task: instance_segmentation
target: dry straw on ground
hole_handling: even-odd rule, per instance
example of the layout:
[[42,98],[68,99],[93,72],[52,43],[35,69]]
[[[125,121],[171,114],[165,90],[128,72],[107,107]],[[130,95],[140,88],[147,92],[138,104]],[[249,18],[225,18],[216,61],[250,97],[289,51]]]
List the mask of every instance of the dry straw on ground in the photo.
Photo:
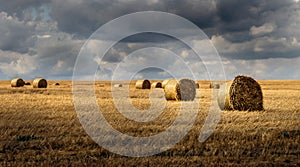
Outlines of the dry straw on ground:
[[187,79],[182,79],[178,81],[176,80],[169,80],[167,84],[164,89],[165,93],[165,96],[167,100],[175,100],[180,101],[178,100],[186,101],[190,101],[194,100],[196,93],[196,88],[195,83],[193,80]]
[[151,87],[152,89],[157,88],[162,88],[162,83],[160,82],[153,82],[151,85]]
[[166,88],[165,87],[170,80],[164,80],[162,83],[162,88]]
[[230,110],[230,109],[242,111],[258,111],[263,110],[263,96],[262,91],[260,86],[253,78],[245,76],[238,76],[233,80],[234,81],[222,86],[222,87],[219,91],[219,95],[218,99],[219,105],[221,109]]
[[33,88],[47,88],[47,81],[45,79],[41,78],[36,78],[33,82]]
[[11,87],[23,87],[25,84],[24,80],[20,78],[16,78],[12,80],[11,83]]
[[136,86],[135,84],[136,89],[150,89],[151,85],[150,81],[148,80],[139,80],[136,82]]

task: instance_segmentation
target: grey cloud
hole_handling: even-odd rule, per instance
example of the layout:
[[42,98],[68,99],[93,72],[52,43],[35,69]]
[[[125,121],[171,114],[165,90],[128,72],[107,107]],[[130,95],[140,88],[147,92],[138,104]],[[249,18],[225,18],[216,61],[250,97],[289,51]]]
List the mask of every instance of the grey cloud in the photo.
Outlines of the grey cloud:
[[[25,75],[26,76],[32,76],[31,74],[37,67],[37,61],[36,56],[32,56],[27,54],[21,54],[17,52],[5,51],[1,51],[0,49],[0,73],[4,74],[1,76],[6,76],[5,80],[6,79],[10,79],[13,77],[21,77]],[[3,77],[0,78],[4,79]]]
[[[10,15],[14,15],[22,19],[26,19],[26,16],[28,15],[24,15],[24,13],[29,12],[31,12],[32,9],[36,9],[40,7],[42,5],[48,4],[51,1],[49,0],[14,0],[10,1],[4,0],[0,0],[0,11],[3,11],[9,14]],[[39,10],[41,10],[40,8]]]
[[28,53],[30,46],[31,48],[34,44],[34,38],[32,38],[33,30],[34,32],[34,27],[25,23],[24,21],[20,21],[17,17],[11,16],[4,12],[1,12],[0,15],[0,44],[0,49],[4,51],[14,51],[22,53]]
[[[272,63],[265,60],[283,59],[298,60],[300,56],[300,6],[292,0],[251,0],[219,0],[199,1],[189,0],[185,1],[175,0],[158,1],[154,0],[145,1],[131,0],[95,0],[91,1],[77,0],[31,0],[25,1],[21,0],[9,1],[0,0],[0,33],[1,69],[8,75],[16,75],[18,71],[9,74],[5,69],[11,65],[20,65],[30,60],[38,68],[30,70],[36,75],[67,76],[71,76],[76,57],[83,42],[98,28],[105,23],[120,16],[134,12],[149,10],[155,10],[173,13],[189,19],[199,27],[215,42],[215,46],[222,56],[238,64],[244,61],[261,60],[269,66],[260,69],[267,71],[272,68]],[[102,60],[108,63],[118,63],[126,56],[138,49],[146,47],[160,47],[169,49],[180,55],[186,47],[178,43],[172,38],[150,34],[128,37],[112,48]],[[287,70],[282,69],[273,75],[285,74]],[[184,35],[190,36],[189,30],[182,30]],[[107,73],[111,73],[110,69],[102,68]],[[145,20],[145,23],[151,24],[150,20]],[[167,25],[167,21],[160,24]],[[292,61],[285,60],[285,64]],[[245,69],[245,73],[251,69]],[[272,25],[273,29],[268,26]]]
[[215,6],[214,1],[176,1],[171,0],[159,2],[159,1],[152,3],[148,1],[140,1],[136,0],[132,1],[118,1],[114,0],[112,1],[108,0],[102,1],[83,1],[79,0],[75,2],[73,1],[64,1],[54,0],[51,4],[51,16],[57,21],[59,29],[65,32],[78,35],[87,37],[99,27],[103,24],[111,20],[121,16],[125,14],[128,14],[133,12],[155,10],[173,13],[177,14],[191,20],[193,22],[202,28],[212,26],[215,20]]
[[56,34],[56,36],[52,36],[49,38],[43,39],[39,39],[37,43],[36,49],[36,53],[38,57],[39,61],[42,66],[40,71],[46,72],[44,71],[52,72],[52,75],[71,75],[76,59],[83,42],[78,40],[74,40],[70,37],[66,35],[62,34]]

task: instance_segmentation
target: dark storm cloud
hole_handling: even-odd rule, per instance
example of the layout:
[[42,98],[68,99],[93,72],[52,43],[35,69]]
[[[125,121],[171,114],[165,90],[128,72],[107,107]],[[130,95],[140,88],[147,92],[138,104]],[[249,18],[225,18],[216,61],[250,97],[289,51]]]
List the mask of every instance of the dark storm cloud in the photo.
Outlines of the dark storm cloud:
[[212,26],[215,20],[214,11],[215,13],[215,6],[213,1],[183,1],[177,0],[159,1],[155,0],[151,1],[142,1],[136,0],[130,1],[104,0],[84,1],[80,0],[74,1],[66,1],[54,0],[51,4],[51,15],[57,22],[60,29],[68,33],[84,36],[89,36],[93,32],[100,26],[105,23],[120,16],[134,12],[154,10],[168,12],[177,14],[186,18],[190,20],[202,28]]
[[[190,20],[204,31],[211,40],[222,57],[232,60],[237,64],[244,61],[252,60],[260,67],[267,68],[254,60],[268,60],[268,66],[272,67],[272,61],[286,58],[299,61],[300,54],[300,5],[294,0],[207,0],[200,1],[190,0],[167,0],[163,1],[155,0],[142,1],[138,0],[44,0],[20,0],[8,1],[0,0],[0,54],[1,58],[0,70],[7,75],[36,73],[40,75],[50,75],[55,76],[62,75],[66,76],[70,75],[80,48],[85,40],[99,27],[111,20],[130,13],[142,11],[162,11],[176,14]],[[108,52],[103,61],[114,63],[119,62],[128,54],[144,47],[159,46],[166,48],[182,48],[183,46],[172,42],[173,38],[148,34],[126,38]],[[24,73],[24,65],[32,66],[37,63],[36,68],[30,68]],[[20,67],[15,71],[7,70],[16,65]],[[189,36],[189,30],[181,30],[184,35]],[[145,20],[145,26],[151,24],[151,20]],[[167,25],[168,21],[160,23],[163,26]],[[278,73],[287,73],[282,70]]]
[[[58,28],[62,31],[80,36],[87,37],[99,27],[103,24],[115,18],[129,13],[147,10],[158,10],[173,13],[179,15],[188,19],[204,30],[210,38],[214,35],[219,35],[230,43],[246,43],[250,41],[255,41],[260,37],[255,35],[251,34],[250,30],[254,27],[259,27],[269,22],[273,23],[276,29],[268,34],[264,34],[264,36],[280,38],[284,37],[288,38],[292,35],[283,30],[288,29],[288,25],[292,22],[290,15],[298,14],[299,6],[295,7],[295,2],[292,0],[285,1],[279,0],[270,1],[266,0],[255,0],[251,1],[245,0],[222,0],[200,1],[191,1],[193,0],[183,1],[176,0],[158,1],[155,0],[146,2],[134,0],[128,1],[116,0],[110,1],[106,0],[102,1],[85,1],[81,0],[73,1],[65,1],[53,0],[51,4],[51,15],[57,22]],[[281,56],[284,54],[256,53],[254,52],[255,48],[249,48],[250,46],[242,46],[248,48],[248,52],[242,56],[232,56],[229,54],[224,54],[224,56],[240,59],[248,59],[265,58]],[[147,42],[147,40],[140,38],[127,38],[133,41],[142,40],[139,42]],[[154,35],[145,38],[155,40],[162,40]],[[299,40],[300,34],[292,34]],[[293,57],[297,56],[295,53],[288,56]],[[268,45],[274,47],[272,43]],[[264,48],[266,50],[273,48]],[[296,47],[291,50],[297,50]],[[220,50],[221,54],[224,51]]]
[[[283,1],[281,0],[250,0],[252,1],[244,0],[218,0],[216,4],[217,10],[217,17],[219,18],[218,26],[217,24],[219,33],[229,33],[242,32],[246,33],[252,26],[258,26],[264,24],[265,22],[274,20],[274,18],[279,17],[285,17],[278,14],[288,15],[289,13],[283,14],[285,13],[278,13],[279,10],[283,8],[290,7],[293,5],[292,0]],[[287,21],[281,19],[279,21]]]
[[24,14],[26,10],[33,9],[37,8],[41,6],[49,3],[51,1],[49,0],[0,0],[0,11],[3,11],[9,14],[10,15],[14,15],[20,18],[24,19],[26,15]]
[[76,59],[76,58],[83,43],[84,42],[76,40],[72,40],[72,38],[67,35],[61,33],[61,34],[52,35],[51,37],[44,39],[39,39],[36,46],[36,53],[38,58],[40,62],[43,66],[40,68],[44,69],[41,71],[48,71],[52,72],[53,75],[71,75]]
[[31,48],[34,44],[34,40],[32,37],[33,32],[35,28],[31,25],[26,24],[25,22],[21,21],[16,17],[12,16],[10,16],[6,13],[2,12],[0,12],[0,49],[4,51],[14,51],[22,53],[28,53],[30,46]]

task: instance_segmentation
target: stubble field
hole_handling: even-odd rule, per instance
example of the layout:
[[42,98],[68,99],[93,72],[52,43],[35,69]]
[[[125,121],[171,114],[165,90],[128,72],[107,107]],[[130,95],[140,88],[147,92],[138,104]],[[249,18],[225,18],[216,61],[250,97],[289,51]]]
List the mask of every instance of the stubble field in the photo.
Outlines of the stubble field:
[[[0,162],[0,166],[42,165],[47,166],[127,166],[131,165],[140,166],[160,166],[164,165],[181,166],[237,166],[245,166],[249,165],[260,166],[300,166],[300,81],[259,81],[263,90],[265,111],[256,111],[252,112],[242,111],[223,111],[216,129],[210,137],[203,143],[198,141],[199,134],[209,110],[211,103],[211,92],[208,81],[201,81],[196,100],[200,100],[200,108],[194,125],[185,137],[171,149],[153,156],[138,158],[125,157],[112,153],[97,145],[87,134],[82,127],[77,117],[73,102],[71,81],[49,81],[48,89],[33,89],[30,85],[22,88],[10,88],[10,81],[0,81]],[[103,109],[103,113],[111,125],[120,132],[133,136],[148,136],[156,134],[165,130],[177,116],[180,102],[168,101],[163,113],[153,121],[145,123],[137,122],[127,119],[118,112],[113,103],[110,82],[104,82],[96,82],[96,94],[99,107]],[[148,98],[150,90],[137,90],[131,85],[130,90],[131,101],[135,107],[142,110],[149,108],[150,102]],[[61,86],[53,86],[54,82],[59,82]],[[99,87],[103,83],[106,87]]]

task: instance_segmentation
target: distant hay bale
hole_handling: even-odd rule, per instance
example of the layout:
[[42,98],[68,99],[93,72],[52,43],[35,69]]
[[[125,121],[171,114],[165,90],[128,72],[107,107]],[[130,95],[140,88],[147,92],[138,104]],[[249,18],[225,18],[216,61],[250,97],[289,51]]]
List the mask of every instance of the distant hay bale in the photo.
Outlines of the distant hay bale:
[[16,78],[12,80],[11,81],[11,87],[23,87],[25,84],[24,80],[20,78]]
[[245,76],[236,76],[230,88],[230,102],[232,103],[233,109],[243,111],[259,111],[263,110],[263,96],[262,91],[260,86],[253,78]]
[[47,88],[47,81],[45,79],[41,78],[36,78],[33,82],[33,88]]
[[259,111],[263,110],[263,96],[262,91],[260,86],[253,78],[245,76],[238,76],[233,80],[234,81],[227,84],[219,90],[219,95],[218,100],[219,106],[221,109],[230,110],[230,109],[242,111]]
[[170,80],[164,80],[162,83],[162,88],[166,88],[165,87]]
[[218,96],[218,104],[220,109],[223,110],[232,110],[233,108],[230,102],[230,94],[229,94],[231,83],[232,85],[232,82],[228,82],[223,84],[222,84],[219,89]]
[[155,82],[151,84],[151,88],[153,89],[156,88],[162,88],[162,83],[160,82]]
[[195,85],[196,89],[199,89],[200,87],[199,83],[195,81]]
[[219,89],[220,88],[220,84],[218,83],[211,82],[209,88],[214,89]]
[[195,97],[196,93],[196,88],[195,83],[193,80],[187,79],[183,79],[179,80],[179,82],[176,80],[169,80],[164,90],[165,92],[165,96],[167,100],[175,100],[180,101],[178,100],[187,101],[193,101]]
[[59,86],[61,84],[57,83],[52,84],[55,86]]
[[31,85],[31,83],[30,82],[26,82],[25,85]]
[[138,80],[135,85],[136,89],[150,89],[151,85],[151,84],[149,80]]
[[124,85],[120,84],[114,84],[114,87],[118,88],[116,87],[122,87]]
[[103,84],[99,84],[99,87],[105,87],[105,85]]

